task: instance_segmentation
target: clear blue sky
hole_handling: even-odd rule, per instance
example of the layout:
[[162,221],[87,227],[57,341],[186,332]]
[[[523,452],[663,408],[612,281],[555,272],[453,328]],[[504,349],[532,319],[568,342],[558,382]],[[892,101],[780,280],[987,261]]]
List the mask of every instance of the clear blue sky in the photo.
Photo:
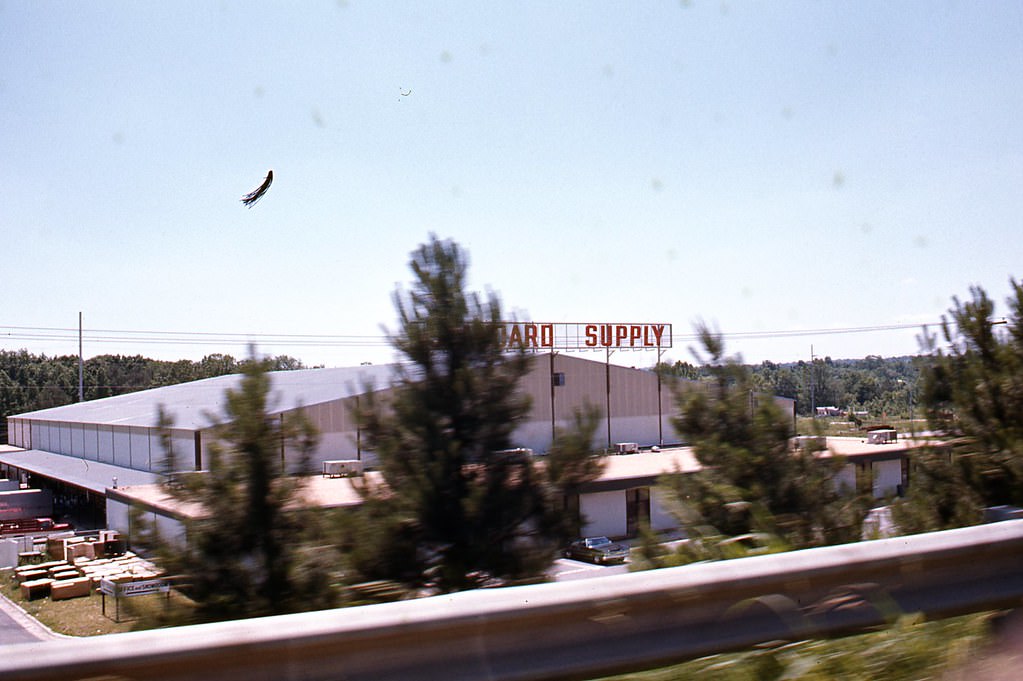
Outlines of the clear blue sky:
[[[693,320],[706,319],[728,334],[931,323],[978,283],[1002,306],[1010,277],[1023,275],[1023,2],[368,2],[7,2],[0,3],[0,286],[0,348],[76,354],[77,339],[44,340],[37,327],[74,328],[84,312],[87,357],[105,352],[194,359],[215,351],[244,356],[244,345],[217,343],[226,332],[257,340],[261,351],[334,366],[391,359],[389,349],[364,343],[396,325],[391,293],[409,280],[408,254],[432,232],[460,243],[470,253],[473,288],[496,290],[510,313],[536,321],[671,322],[677,335],[670,359],[687,359]],[[750,361],[807,359],[811,351],[836,358],[915,353],[917,328],[906,330],[729,340],[728,349]],[[98,330],[211,333],[205,345],[140,343]],[[360,336],[352,347],[272,343],[263,333]],[[261,202],[247,210],[238,198],[258,185],[271,167],[276,181]],[[649,366],[656,357],[636,353],[615,360]]]

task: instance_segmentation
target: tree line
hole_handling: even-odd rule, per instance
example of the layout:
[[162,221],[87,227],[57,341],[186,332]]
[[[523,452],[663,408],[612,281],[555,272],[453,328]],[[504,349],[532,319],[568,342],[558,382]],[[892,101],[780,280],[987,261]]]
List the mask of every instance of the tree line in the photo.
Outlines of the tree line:
[[[829,356],[786,363],[766,361],[759,364],[745,365],[750,372],[751,388],[757,392],[795,399],[798,416],[813,416],[816,407],[833,406],[850,413],[867,412],[872,417],[905,418],[921,415],[915,407],[920,398],[919,392],[920,356],[906,356],[889,358],[873,355],[860,359],[833,359]],[[713,371],[706,365],[695,365],[685,360],[672,363],[662,363],[655,368],[664,375],[697,380],[708,380]]]
[[[83,361],[83,395],[85,400],[99,399],[135,391],[165,386],[240,372],[249,360],[217,353],[208,355],[197,361],[186,360],[168,361],[155,360],[138,355],[131,356],[106,354],[89,358]],[[66,405],[79,401],[79,357],[72,355],[49,356],[33,354],[23,349],[16,351],[0,350],[0,439],[6,443],[6,418],[11,415]],[[306,368],[300,360],[284,355],[269,358],[270,370],[286,370]]]

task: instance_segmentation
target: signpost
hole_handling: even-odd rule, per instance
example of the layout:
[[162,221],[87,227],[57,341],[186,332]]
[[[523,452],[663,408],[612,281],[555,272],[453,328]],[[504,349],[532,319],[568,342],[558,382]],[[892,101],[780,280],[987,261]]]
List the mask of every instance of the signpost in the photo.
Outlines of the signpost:
[[122,597],[132,597],[157,593],[165,593],[169,604],[170,594],[170,585],[167,580],[161,579],[127,582],[117,582],[107,579],[101,579],[99,589],[102,596],[102,613],[106,617],[106,596],[113,596],[115,603],[115,622],[120,622],[119,602]]

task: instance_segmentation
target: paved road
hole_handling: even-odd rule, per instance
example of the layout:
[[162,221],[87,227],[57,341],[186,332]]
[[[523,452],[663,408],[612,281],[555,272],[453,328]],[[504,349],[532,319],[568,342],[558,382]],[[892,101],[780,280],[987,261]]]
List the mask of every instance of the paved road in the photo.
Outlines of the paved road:
[[0,594],[0,647],[20,643],[34,642],[53,639],[55,635],[24,612],[4,596]]

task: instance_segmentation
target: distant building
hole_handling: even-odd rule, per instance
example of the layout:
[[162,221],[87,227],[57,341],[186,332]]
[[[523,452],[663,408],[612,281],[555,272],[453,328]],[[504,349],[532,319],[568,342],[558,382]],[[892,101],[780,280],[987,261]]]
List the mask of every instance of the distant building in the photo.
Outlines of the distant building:
[[911,483],[912,469],[912,453],[920,448],[939,444],[932,441],[920,440],[843,437],[827,437],[826,442],[827,450],[822,452],[820,456],[842,456],[846,463],[836,479],[836,486],[840,489],[844,487],[850,490],[869,488],[875,498],[880,499],[890,496],[901,495]]

